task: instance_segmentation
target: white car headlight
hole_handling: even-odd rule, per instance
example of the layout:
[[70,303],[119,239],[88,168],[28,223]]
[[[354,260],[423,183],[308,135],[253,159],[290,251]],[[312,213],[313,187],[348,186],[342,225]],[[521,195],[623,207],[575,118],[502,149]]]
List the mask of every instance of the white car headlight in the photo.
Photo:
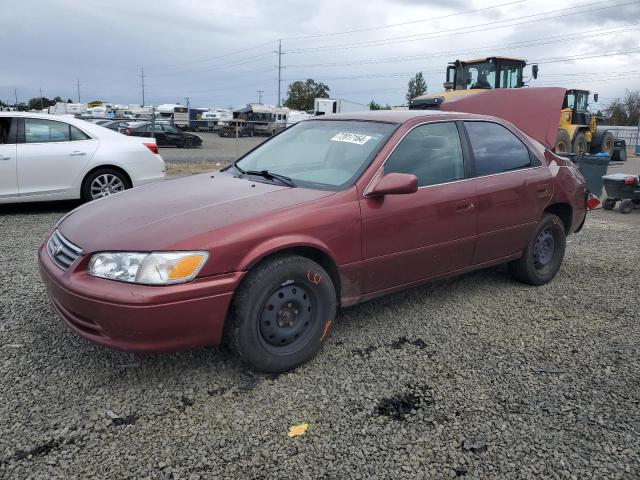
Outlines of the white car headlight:
[[208,253],[200,251],[189,251],[187,252],[158,252],[146,253],[124,252],[107,252],[94,254],[90,259],[88,273],[93,276],[125,282],[152,285],[165,285],[188,282],[194,279],[208,258]]

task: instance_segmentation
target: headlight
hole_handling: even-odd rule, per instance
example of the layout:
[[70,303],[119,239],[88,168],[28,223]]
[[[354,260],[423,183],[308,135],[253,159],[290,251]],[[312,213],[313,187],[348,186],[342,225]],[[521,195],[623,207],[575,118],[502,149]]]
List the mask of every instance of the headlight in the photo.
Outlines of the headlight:
[[208,252],[193,251],[191,252],[159,252],[147,253],[107,252],[94,254],[90,259],[88,273],[93,276],[126,282],[151,285],[165,285],[188,282],[194,279],[208,258]]

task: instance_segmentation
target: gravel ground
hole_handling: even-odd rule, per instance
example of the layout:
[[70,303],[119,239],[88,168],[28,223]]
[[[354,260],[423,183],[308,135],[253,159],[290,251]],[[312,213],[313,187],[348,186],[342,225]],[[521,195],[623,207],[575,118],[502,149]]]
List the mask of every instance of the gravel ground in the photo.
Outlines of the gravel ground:
[[[254,375],[222,348],[210,348],[167,355],[139,357],[93,345],[75,335],[53,314],[38,276],[35,252],[50,226],[74,204],[7,206],[0,211],[0,288],[0,390],[0,478],[128,478],[456,478],[488,479],[557,478],[640,478],[640,331],[638,308],[640,211],[627,215],[599,210],[591,214],[583,232],[569,238],[564,266],[554,283],[536,288],[512,282],[502,268],[483,271],[413,289],[341,311],[324,349],[314,361],[288,374],[269,376]],[[288,427],[307,421],[310,427],[303,436],[288,438]]]
[[243,137],[238,139],[221,137],[218,134],[205,132],[197,132],[196,134],[202,138],[203,142],[202,147],[191,149],[184,149],[172,147],[161,147],[160,153],[167,163],[208,163],[229,162],[234,160],[252,148],[260,144],[268,138],[263,136],[251,137]]

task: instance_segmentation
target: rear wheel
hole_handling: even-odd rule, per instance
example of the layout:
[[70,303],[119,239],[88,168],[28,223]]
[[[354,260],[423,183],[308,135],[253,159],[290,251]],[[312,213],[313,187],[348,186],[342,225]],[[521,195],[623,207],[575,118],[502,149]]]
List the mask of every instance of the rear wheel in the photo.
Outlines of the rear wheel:
[[576,134],[576,136],[572,143],[572,152],[578,155],[582,155],[588,152],[586,139],[584,133],[580,132]]
[[571,147],[572,149],[571,139],[569,135],[565,130],[559,129],[556,143],[555,152],[559,154],[566,153],[572,153]]
[[337,304],[335,288],[329,275],[321,266],[305,257],[288,255],[275,257],[266,261],[250,271],[235,296],[225,330],[226,342],[255,369],[275,373],[290,370],[312,359],[317,353],[327,338],[330,326],[334,320]]
[[619,207],[620,213],[625,214],[631,213],[632,212],[634,208],[634,204],[633,200],[629,199],[625,199],[620,202],[620,206]]
[[131,187],[130,181],[122,172],[112,169],[104,169],[95,171],[85,178],[82,186],[81,193],[82,200],[86,202],[115,194],[125,190]]
[[538,224],[531,240],[527,246],[521,258],[509,264],[510,274],[519,281],[533,285],[542,285],[551,281],[559,270],[564,257],[566,242],[566,233],[561,219],[557,215],[546,213]]
[[598,153],[603,152],[608,154],[610,160],[613,153],[614,147],[614,135],[610,131],[606,130],[597,130],[593,137],[590,148],[592,153]]
[[601,207],[605,210],[611,210],[615,207],[616,201],[616,200],[608,198],[606,198],[603,203]]

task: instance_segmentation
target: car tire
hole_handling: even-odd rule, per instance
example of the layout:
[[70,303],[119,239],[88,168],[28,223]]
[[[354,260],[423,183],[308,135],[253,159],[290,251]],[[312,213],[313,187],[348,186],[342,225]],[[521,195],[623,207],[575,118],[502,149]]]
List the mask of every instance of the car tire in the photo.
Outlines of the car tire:
[[249,272],[234,297],[225,329],[226,344],[252,367],[258,370],[271,373],[281,373],[292,369],[312,359],[318,352],[328,337],[329,328],[334,320],[337,306],[336,290],[328,273],[318,264],[307,258],[294,255],[281,255],[264,261]]
[[605,210],[613,210],[616,204],[616,200],[608,198],[607,198],[603,201],[602,206],[602,208]]
[[[88,175],[83,181],[81,189],[81,198],[83,202],[87,202],[115,194],[130,188],[132,186],[130,181],[126,175],[120,171],[108,168],[103,168],[95,171]],[[100,193],[98,193],[98,188],[100,188]]]
[[560,269],[564,256],[566,244],[566,233],[562,220],[554,214],[546,213],[537,225],[531,240],[524,251],[521,258],[509,263],[509,269],[512,276],[519,281],[533,285],[543,285],[551,281]]
[[634,208],[634,204],[633,200],[629,199],[625,199],[620,202],[619,211],[623,214],[627,214],[632,212]]
[[186,149],[193,148],[193,141],[191,138],[187,138],[183,140],[182,147]]

